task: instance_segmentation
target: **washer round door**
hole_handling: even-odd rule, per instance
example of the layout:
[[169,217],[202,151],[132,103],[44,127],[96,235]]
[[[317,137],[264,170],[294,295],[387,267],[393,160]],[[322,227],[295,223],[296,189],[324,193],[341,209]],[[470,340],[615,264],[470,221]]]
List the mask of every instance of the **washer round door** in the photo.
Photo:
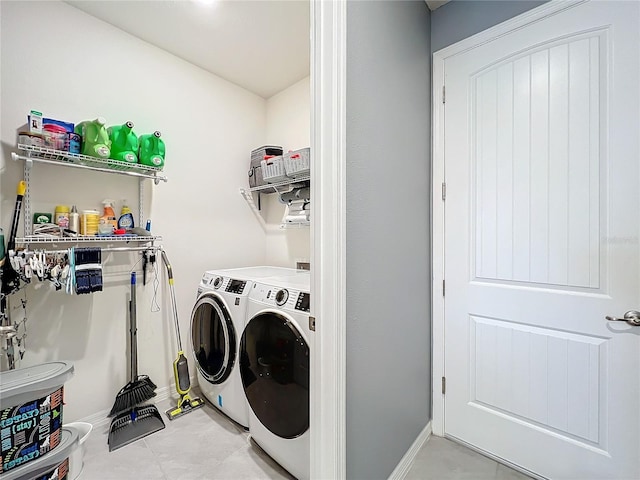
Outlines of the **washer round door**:
[[205,293],[198,298],[193,310],[191,320],[191,332],[192,346],[198,369],[209,383],[221,384],[228,378],[235,364],[237,339],[235,329],[230,315],[222,300],[214,293]]
[[240,371],[244,390],[249,404],[255,415],[270,432],[282,438],[290,439],[300,436],[309,429],[309,347],[301,334],[292,322],[282,315],[274,312],[265,312],[252,317],[245,328],[242,336],[240,350]]

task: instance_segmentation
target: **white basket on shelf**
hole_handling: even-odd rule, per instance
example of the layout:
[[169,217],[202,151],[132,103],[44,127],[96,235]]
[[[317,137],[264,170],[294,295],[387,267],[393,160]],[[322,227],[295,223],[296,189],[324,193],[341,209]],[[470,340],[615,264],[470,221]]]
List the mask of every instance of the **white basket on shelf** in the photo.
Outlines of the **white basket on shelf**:
[[293,151],[283,154],[284,164],[286,175],[292,178],[308,175],[310,172],[310,147]]
[[284,160],[282,156],[275,156],[261,161],[261,167],[262,171],[263,179],[269,183],[277,183],[288,179],[285,168]]

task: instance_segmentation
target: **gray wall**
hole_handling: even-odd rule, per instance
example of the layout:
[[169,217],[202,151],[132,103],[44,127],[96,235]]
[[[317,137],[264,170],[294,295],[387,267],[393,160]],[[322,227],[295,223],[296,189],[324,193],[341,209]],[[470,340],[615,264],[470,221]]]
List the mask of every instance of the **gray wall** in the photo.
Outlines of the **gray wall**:
[[532,1],[528,0],[506,1],[479,0],[461,1],[456,0],[446,4],[431,13],[431,46],[432,52],[436,51],[495,25],[520,14],[546,2],[544,1]]
[[431,382],[430,343],[430,162],[430,51],[429,12],[424,0],[408,1],[349,2],[347,8],[347,120],[346,127],[347,179],[347,278],[347,373],[346,448],[347,476],[350,480],[386,479],[430,419]]

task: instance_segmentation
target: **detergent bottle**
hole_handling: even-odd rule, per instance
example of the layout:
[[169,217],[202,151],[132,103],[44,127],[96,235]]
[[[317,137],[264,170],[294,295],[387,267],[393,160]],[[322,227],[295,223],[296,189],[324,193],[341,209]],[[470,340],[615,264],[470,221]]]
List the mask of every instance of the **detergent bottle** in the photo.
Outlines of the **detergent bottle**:
[[155,133],[140,136],[139,141],[140,148],[139,151],[139,163],[150,166],[159,167],[163,167],[165,155],[165,145],[161,137],[161,133],[158,131],[153,132]]
[[86,121],[81,122],[75,126],[75,133],[82,136],[82,144],[81,153],[85,155],[101,158],[109,158],[110,152],[110,144],[109,135],[105,126],[105,121],[103,117],[99,117],[94,120]]
[[110,126],[107,130],[111,144],[111,149],[110,158],[129,163],[137,163],[138,141],[136,134],[132,131],[134,124],[130,120],[123,125]]

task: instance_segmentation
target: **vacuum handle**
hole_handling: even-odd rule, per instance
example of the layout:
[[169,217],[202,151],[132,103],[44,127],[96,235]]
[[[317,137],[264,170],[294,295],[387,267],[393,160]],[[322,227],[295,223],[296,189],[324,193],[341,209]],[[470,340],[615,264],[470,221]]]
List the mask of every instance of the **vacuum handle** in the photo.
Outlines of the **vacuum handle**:
[[21,208],[24,195],[26,192],[26,181],[19,181],[17,188],[17,192],[16,203],[14,209],[11,229],[6,250],[6,255],[8,260],[9,250],[15,250],[15,241],[17,234],[18,227]]
[[131,272],[131,299],[129,303],[130,332],[131,364],[131,381],[135,381],[138,376],[137,353],[137,328],[136,305],[136,272]]

